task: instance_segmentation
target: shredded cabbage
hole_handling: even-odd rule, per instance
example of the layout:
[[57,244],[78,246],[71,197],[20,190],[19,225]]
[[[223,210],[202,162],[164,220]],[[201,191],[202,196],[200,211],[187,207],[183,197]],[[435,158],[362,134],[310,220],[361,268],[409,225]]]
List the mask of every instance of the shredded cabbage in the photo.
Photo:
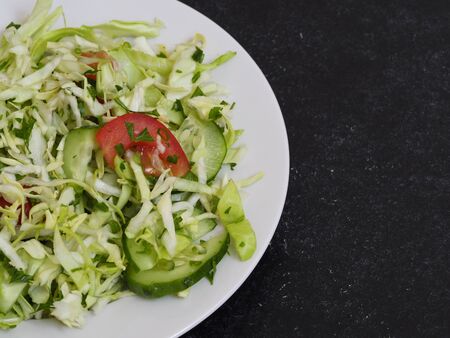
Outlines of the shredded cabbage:
[[[6,26],[0,41],[0,328],[10,329],[27,319],[53,317],[70,327],[81,327],[89,310],[97,311],[110,302],[130,294],[124,282],[124,272],[132,263],[124,247],[124,241],[133,241],[147,257],[146,268],[170,269],[187,264],[197,264],[206,250],[202,245],[202,239],[211,234],[217,222],[225,224],[233,240],[245,244],[235,248],[242,259],[249,259],[255,244],[254,234],[241,209],[242,217],[231,219],[226,212],[229,205],[241,205],[238,189],[261,179],[262,174],[238,182],[230,193],[227,176],[208,177],[206,161],[208,141],[189,126],[180,131],[190,115],[197,120],[214,123],[223,134],[225,159],[218,159],[222,165],[238,163],[244,152],[244,147],[235,143],[241,131],[234,130],[230,120],[234,106],[224,101],[222,88],[211,80],[211,71],[234,57],[235,52],[228,52],[204,64],[205,37],[198,35],[169,51],[164,45],[154,46],[147,39],[157,37],[164,24],[157,19],[153,22],[112,20],[106,23],[89,26],[52,28],[63,14],[61,6],[52,10],[52,0],[38,0],[25,23]],[[114,168],[110,167],[92,136],[92,143],[79,137],[73,145],[72,131],[99,127],[131,110],[150,115],[166,125],[180,141],[187,140],[191,170],[185,177],[174,177],[169,167],[158,158],[152,158],[152,163],[161,173],[156,179],[143,169],[142,159],[133,148],[114,158]],[[76,149],[73,159],[87,156],[83,162],[83,175],[69,173],[67,154],[71,147]],[[163,154],[170,146],[158,131],[155,154]],[[187,290],[177,293],[181,297],[187,297]],[[175,165],[178,159],[175,155],[170,162]]]

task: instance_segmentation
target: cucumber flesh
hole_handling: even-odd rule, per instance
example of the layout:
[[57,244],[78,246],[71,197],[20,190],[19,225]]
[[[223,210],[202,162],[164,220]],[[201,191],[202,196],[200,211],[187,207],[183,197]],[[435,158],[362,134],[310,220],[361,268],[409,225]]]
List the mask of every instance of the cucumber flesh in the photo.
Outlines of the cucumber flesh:
[[[185,130],[190,129],[192,134],[204,138],[206,150],[205,151],[204,161],[207,179],[209,181],[215,177],[221,168],[227,152],[227,147],[226,142],[222,133],[218,126],[213,121],[204,121],[197,118],[191,115],[184,120],[178,131],[178,136]],[[190,137],[186,140],[181,140],[181,144],[189,159],[191,159],[192,154],[195,149],[192,144],[193,137]]]
[[[125,238],[123,242],[124,251],[131,264],[138,270],[148,270],[153,268],[158,262],[158,256],[155,250],[149,245],[144,244],[144,242],[136,242],[135,239]],[[191,240],[185,236],[176,234],[177,242],[175,253],[177,254],[186,248],[191,244]]]
[[227,252],[229,244],[229,237],[226,231],[212,238],[203,244],[206,251],[201,261],[195,264],[188,263],[176,267],[172,270],[159,270],[155,268],[150,270],[140,271],[131,265],[127,268],[126,275],[127,282],[130,289],[137,294],[145,297],[154,298],[176,293],[190,287],[204,277],[211,277],[215,270],[216,266]]
[[215,220],[213,219],[206,219],[199,221],[197,228],[195,231],[190,231],[190,234],[193,239],[196,240],[201,238],[211,231],[215,228],[217,224]]
[[[200,221],[196,227],[188,227],[188,231],[190,236],[193,240],[197,240],[201,238],[211,231],[216,227],[217,223],[215,219],[204,219]],[[201,214],[202,212],[199,208],[195,208],[193,212],[193,216],[195,216]]]
[[88,170],[88,165],[92,158],[92,153],[96,146],[95,136],[97,132],[97,128],[83,127],[82,128],[74,129],[69,132],[67,137],[66,137],[63,154],[63,160],[64,162],[63,167],[65,174],[68,178],[84,181]]
[[148,270],[154,267],[157,262],[157,253],[153,249],[146,246],[143,242],[137,243],[134,239],[130,239],[125,237],[123,243],[124,251],[131,264],[133,264],[135,269],[140,270]]

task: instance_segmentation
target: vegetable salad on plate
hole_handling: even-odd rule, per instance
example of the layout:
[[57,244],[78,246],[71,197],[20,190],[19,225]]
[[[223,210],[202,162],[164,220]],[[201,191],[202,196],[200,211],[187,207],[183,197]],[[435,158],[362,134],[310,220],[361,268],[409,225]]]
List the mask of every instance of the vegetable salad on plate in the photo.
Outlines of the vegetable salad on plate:
[[235,144],[243,131],[234,129],[230,121],[235,103],[225,101],[225,90],[211,79],[213,70],[233,58],[235,52],[227,52],[206,63],[204,52],[204,37],[198,34],[191,40],[169,49],[163,45],[152,46],[148,40],[158,35],[163,22],[128,22],[116,20],[93,26],[51,28],[63,14],[60,6],[52,11],[52,0],[37,0],[29,18],[21,24],[9,23],[0,39],[0,328],[9,329],[27,319],[53,317],[70,327],[81,327],[88,310],[98,310],[108,303],[133,293],[145,297],[159,297],[167,295],[187,296],[191,286],[204,277],[212,281],[219,262],[229,250],[242,260],[250,259],[256,248],[256,236],[244,212],[239,190],[263,177],[261,173],[237,182],[228,178],[229,169],[233,169],[245,152],[245,146]]

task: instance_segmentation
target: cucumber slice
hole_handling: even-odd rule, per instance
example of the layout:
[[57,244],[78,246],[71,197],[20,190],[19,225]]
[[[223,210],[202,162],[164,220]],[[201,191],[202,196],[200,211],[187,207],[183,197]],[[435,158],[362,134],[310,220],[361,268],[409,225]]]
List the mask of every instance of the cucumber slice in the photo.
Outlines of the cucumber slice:
[[206,174],[208,181],[212,180],[217,174],[221,168],[227,152],[226,142],[222,133],[218,126],[213,121],[203,121],[191,115],[184,120],[178,131],[177,136],[180,136],[186,130],[191,130],[191,136],[183,140],[183,138],[177,137],[178,140],[181,140],[181,144],[189,159],[192,160],[192,155],[195,149],[193,143],[194,137],[203,137],[205,142],[205,151],[204,158]]
[[201,238],[211,231],[215,228],[217,224],[215,220],[213,219],[205,219],[200,221],[198,225],[196,230],[194,231],[189,230],[189,232],[194,241]]
[[74,129],[69,132],[66,138],[63,153],[63,162],[64,160],[63,169],[68,178],[84,181],[88,170],[88,165],[92,158],[92,153],[96,146],[95,136],[98,128],[86,127],[81,127],[83,128]]
[[137,294],[145,297],[154,298],[176,293],[192,286],[202,278],[206,276],[211,276],[214,272],[216,267],[227,251],[229,243],[229,238],[228,233],[224,231],[223,233],[209,240],[203,244],[206,250],[206,253],[200,263],[194,265],[189,263],[176,267],[171,271],[154,269],[143,271],[139,271],[131,266],[127,267],[126,276],[127,282],[130,289]]
[[[199,221],[198,225],[194,227],[187,227],[190,236],[193,240],[197,240],[201,238],[211,231],[216,227],[217,223],[215,219],[204,219],[200,221]],[[203,212],[199,209],[195,208],[193,212],[193,216],[199,215],[199,214]]]
[[251,258],[256,249],[256,235],[249,221],[246,219],[238,189],[235,183],[231,179],[224,189],[223,194],[218,203],[217,212],[221,221],[225,226],[230,235],[232,244],[233,245],[241,260],[247,260]]
[[132,265],[138,270],[148,270],[154,267],[157,262],[158,257],[156,252],[151,248],[147,247],[143,242],[137,243],[135,239],[131,239],[124,237],[123,246],[125,254]]
[[[136,269],[141,270],[148,270],[153,268],[158,263],[158,256],[155,250],[151,246],[147,245],[142,242],[138,243],[133,239],[125,238],[123,242],[124,251],[127,257],[130,262]],[[176,236],[177,240],[177,246],[176,244],[175,254],[177,254],[186,248],[191,244],[191,240],[185,236],[177,234]]]
[[243,208],[242,203],[238,189],[235,183],[231,179],[224,188],[223,194],[218,203],[217,210],[220,219],[224,225],[232,223],[236,223],[241,221],[245,219],[245,214]]

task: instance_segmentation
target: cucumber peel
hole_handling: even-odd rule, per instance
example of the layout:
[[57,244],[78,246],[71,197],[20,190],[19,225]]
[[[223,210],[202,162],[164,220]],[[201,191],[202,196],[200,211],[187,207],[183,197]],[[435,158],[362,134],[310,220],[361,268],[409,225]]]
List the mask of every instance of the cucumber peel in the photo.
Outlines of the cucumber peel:
[[224,232],[219,235],[208,240],[204,245],[206,249],[206,253],[201,261],[197,264],[193,264],[187,263],[177,267],[170,271],[153,269],[142,271],[138,271],[134,266],[128,266],[126,273],[126,278],[128,286],[132,291],[139,295],[150,298],[156,298],[171,294],[175,294],[192,286],[205,276],[211,278],[214,274],[216,266],[227,252],[229,244],[229,236],[227,232]]

